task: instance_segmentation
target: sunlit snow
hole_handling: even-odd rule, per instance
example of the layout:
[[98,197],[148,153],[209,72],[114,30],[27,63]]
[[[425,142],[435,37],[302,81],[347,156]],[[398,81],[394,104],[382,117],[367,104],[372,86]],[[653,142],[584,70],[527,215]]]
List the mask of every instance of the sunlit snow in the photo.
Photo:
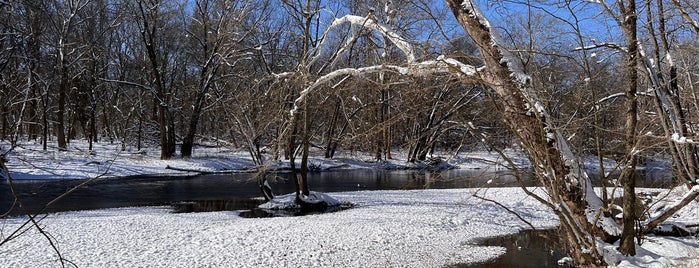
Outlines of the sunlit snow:
[[[374,191],[332,193],[327,197],[355,204],[354,208],[334,213],[296,217],[249,219],[239,217],[236,211],[176,214],[166,207],[124,208],[49,214],[40,224],[55,243],[64,258],[80,267],[257,267],[261,266],[280,267],[318,266],[330,267],[440,267],[451,264],[481,262],[492,259],[504,253],[504,248],[477,246],[479,239],[516,233],[530,227],[498,205],[473,197],[474,189]],[[224,170],[247,170],[254,167],[248,155],[242,151],[219,146],[195,149],[191,159],[159,160],[158,151],[153,149],[138,150],[127,146],[123,152],[120,144],[96,144],[93,151],[88,151],[86,142],[74,141],[68,151],[42,150],[40,144],[22,144],[6,156],[14,179],[47,179],[90,178],[104,173],[114,178],[143,174],[184,173],[167,166],[212,172]],[[608,253],[608,262],[623,267],[694,267],[698,258],[699,244],[695,237],[677,238],[648,235],[639,247],[637,256],[627,257],[614,254],[615,244],[600,244]],[[33,226],[24,234],[0,247],[0,267],[35,267],[58,266],[57,256],[45,238]],[[557,216],[517,188],[480,189],[479,194],[499,202],[522,215],[537,228],[554,228],[557,224]],[[406,164],[404,160],[378,162],[360,154],[339,153],[336,159],[312,158],[309,162],[324,169],[336,168],[419,167],[420,163]],[[437,155],[450,165],[464,169],[504,169],[508,164],[495,152],[478,151],[458,154]],[[677,213],[670,222],[686,226],[696,226],[699,222],[699,205],[696,201]],[[26,221],[25,216],[0,219],[0,238],[4,239]],[[688,191],[677,189],[667,194],[667,200],[653,203],[652,212],[674,203]],[[520,169],[530,167],[526,157],[517,151],[506,150]],[[665,197],[666,189],[638,189]],[[402,152],[395,152],[396,159],[400,159]],[[280,167],[288,164],[280,162],[275,164]],[[10,147],[2,143],[3,151]]]
[[[376,191],[333,193],[335,198],[357,204],[355,208],[334,213],[307,216],[254,219],[239,218],[235,212],[217,212],[186,214],[172,214],[168,208],[129,208],[92,211],[57,213],[42,221],[45,230],[54,236],[64,257],[80,267],[130,266],[147,267],[303,267],[311,266],[330,267],[438,267],[451,264],[487,261],[502,254],[503,248],[477,246],[477,239],[514,233],[526,227],[521,221],[497,205],[471,197],[471,189],[450,190]],[[44,267],[57,264],[55,255],[42,237],[34,230],[0,248],[0,263],[9,267]],[[521,212],[539,228],[554,227],[557,223],[555,216],[534,200],[523,195],[519,189],[494,189],[487,192],[487,197],[497,199]],[[24,218],[3,219],[2,229],[3,233],[16,229]]]

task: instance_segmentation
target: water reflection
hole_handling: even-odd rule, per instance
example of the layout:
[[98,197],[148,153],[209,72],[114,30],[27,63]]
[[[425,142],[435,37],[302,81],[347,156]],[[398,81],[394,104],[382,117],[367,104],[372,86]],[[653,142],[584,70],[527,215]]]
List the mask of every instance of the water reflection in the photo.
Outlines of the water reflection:
[[260,198],[233,198],[235,199],[217,200],[206,200],[186,201],[176,202],[172,204],[174,214],[175,213],[192,213],[201,212],[224,211],[230,211],[253,208],[258,206],[264,202],[264,200]]
[[557,230],[525,230],[513,235],[491,238],[485,240],[476,244],[486,246],[501,246],[506,248],[506,253],[494,261],[485,263],[457,265],[454,267],[489,268],[512,267],[566,267],[559,265],[557,261],[566,256],[559,242]]

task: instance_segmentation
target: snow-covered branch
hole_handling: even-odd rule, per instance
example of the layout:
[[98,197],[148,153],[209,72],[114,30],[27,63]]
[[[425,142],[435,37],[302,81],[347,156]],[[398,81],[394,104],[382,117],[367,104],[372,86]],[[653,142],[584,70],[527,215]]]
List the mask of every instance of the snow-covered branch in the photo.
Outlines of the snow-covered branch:
[[[402,51],[405,56],[408,63],[412,63],[415,62],[415,54],[412,45],[401,36],[389,27],[378,22],[373,17],[371,14],[365,17],[353,15],[346,15],[340,18],[336,18],[330,26],[326,30],[321,41],[310,53],[315,56],[308,62],[312,65],[322,54],[321,52],[324,48],[327,37],[332,30],[341,25],[348,24],[376,31],[390,40],[398,48]],[[336,57],[342,54],[351,43],[353,39],[349,39],[344,46],[338,49],[335,56]]]
[[680,125],[677,117],[671,107],[668,94],[665,89],[660,83],[659,79],[659,75],[654,67],[652,62],[645,52],[642,45],[639,43],[639,52],[644,66],[649,79],[650,79],[651,83],[656,94],[656,98],[661,102],[662,108],[666,111],[671,122],[671,126],[673,127],[673,132],[678,132]]
[[650,232],[650,231],[663,222],[668,219],[677,212],[691,202],[697,202],[695,201],[699,196],[699,185],[695,185],[690,189],[679,199],[674,203],[665,207],[659,211],[654,213],[643,225],[643,230],[640,230],[644,233]]
[[389,27],[385,25],[381,24],[376,21],[371,17],[364,17],[352,15],[347,15],[335,20],[330,27],[332,28],[345,23],[349,23],[353,25],[362,25],[363,27],[371,29],[377,31],[390,40],[394,44],[405,54],[407,62],[411,63],[415,61],[415,54],[411,44],[398,34]]
[[354,76],[358,76],[385,71],[393,72],[405,76],[415,76],[419,77],[442,73],[449,73],[469,79],[475,79],[479,69],[473,66],[464,64],[454,59],[441,56],[436,60],[432,60],[408,64],[408,66],[388,65],[377,65],[358,68],[347,68],[339,69],[322,76],[317,79],[310,85],[300,92],[298,97],[294,102],[294,107],[290,110],[290,114],[293,118],[298,112],[299,106],[307,97],[314,90],[338,77]]
[[[624,92],[619,92],[617,93],[611,94],[607,96],[601,98],[594,103],[597,105],[599,105],[607,101],[622,97],[626,97]],[[655,96],[654,93],[655,88],[650,88],[645,91],[641,91],[637,92],[636,96],[643,96],[650,97]]]
[[573,49],[573,51],[590,50],[598,49],[603,48],[608,48],[621,51],[624,52],[628,52],[628,51],[627,47],[615,43],[611,43],[606,42],[602,43],[594,43],[594,44],[581,47],[577,47]]
[[[524,85],[528,85],[531,81],[531,77],[525,73],[521,64],[517,57],[504,47],[505,42],[498,32],[493,30],[491,24],[478,6],[474,4],[472,0],[468,0],[466,1],[461,1],[461,8],[468,11],[472,17],[478,20],[479,24],[486,28],[491,47],[497,50],[500,55],[499,64],[506,64],[506,65],[510,72],[510,76],[516,79],[519,84]],[[532,99],[535,94],[533,90],[526,90],[531,88],[525,86],[523,93]]]

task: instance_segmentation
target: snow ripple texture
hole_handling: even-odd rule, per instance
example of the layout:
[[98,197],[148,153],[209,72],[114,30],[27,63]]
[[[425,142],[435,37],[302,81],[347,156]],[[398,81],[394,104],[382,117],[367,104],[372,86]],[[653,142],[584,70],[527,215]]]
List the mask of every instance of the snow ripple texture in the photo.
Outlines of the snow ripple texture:
[[[495,258],[504,253],[504,248],[477,246],[478,241],[484,238],[514,233],[526,228],[525,224],[495,204],[472,197],[469,189],[447,190],[375,191],[331,193],[338,200],[355,203],[358,207],[340,212],[318,215],[257,219],[248,219],[237,216],[237,212],[220,212],[181,214],[171,214],[169,208],[126,208],[52,214],[40,223],[55,238],[58,247],[65,258],[80,267],[411,267],[440,267],[452,264],[481,262]],[[44,238],[34,229],[0,248],[0,267],[59,267],[57,257]],[[515,188],[488,189],[487,197],[516,208],[537,227],[552,227],[558,224],[554,215],[544,207]],[[25,218],[12,218],[0,220],[0,230],[4,237],[23,222]]]

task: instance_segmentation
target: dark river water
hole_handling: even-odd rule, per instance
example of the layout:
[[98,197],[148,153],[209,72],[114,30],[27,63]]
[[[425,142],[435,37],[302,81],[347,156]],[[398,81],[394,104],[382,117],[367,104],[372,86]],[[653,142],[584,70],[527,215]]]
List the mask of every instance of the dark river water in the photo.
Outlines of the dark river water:
[[[200,175],[192,176],[144,176],[120,178],[107,178],[93,181],[46,207],[44,206],[60,195],[84,182],[79,180],[15,181],[15,191],[23,204],[23,208],[14,207],[9,215],[18,215],[25,214],[26,210],[35,213],[136,206],[166,205],[184,201],[229,200],[247,199],[262,196],[256,181],[250,173],[231,174]],[[327,192],[367,190],[389,190],[434,188],[438,189],[455,188],[512,186],[516,185],[514,178],[503,172],[484,172],[469,170],[451,170],[439,173],[415,171],[339,170],[313,173],[309,173],[309,187],[314,191]],[[276,194],[286,194],[294,191],[293,181],[290,173],[277,173],[271,186]],[[0,182],[0,214],[10,210],[14,200],[8,185]]]
[[[13,206],[14,199],[6,182],[0,183],[0,214],[9,211],[9,215],[17,215],[42,212],[47,213],[63,211],[110,208],[117,207],[167,205],[185,201],[239,200],[262,196],[257,184],[251,174],[218,174],[214,175],[180,176],[145,176],[121,178],[107,178],[93,181],[46,207],[49,202],[85,181],[79,180],[15,181],[15,191],[24,206],[20,208]],[[367,190],[378,190],[467,188],[482,187],[510,187],[519,185],[514,177],[507,172],[490,172],[475,170],[449,170],[441,172],[432,172],[408,170],[394,171],[372,170],[340,170],[309,173],[309,187],[314,191],[327,192]],[[637,187],[664,187],[670,182],[668,172],[645,172],[638,174]],[[278,173],[272,185],[275,194],[286,194],[294,191],[293,181],[290,173]],[[242,207],[233,207],[237,209],[245,209],[254,204],[242,202]],[[535,186],[533,181],[525,179],[524,186]],[[599,184],[599,179],[593,178],[593,183]]]

